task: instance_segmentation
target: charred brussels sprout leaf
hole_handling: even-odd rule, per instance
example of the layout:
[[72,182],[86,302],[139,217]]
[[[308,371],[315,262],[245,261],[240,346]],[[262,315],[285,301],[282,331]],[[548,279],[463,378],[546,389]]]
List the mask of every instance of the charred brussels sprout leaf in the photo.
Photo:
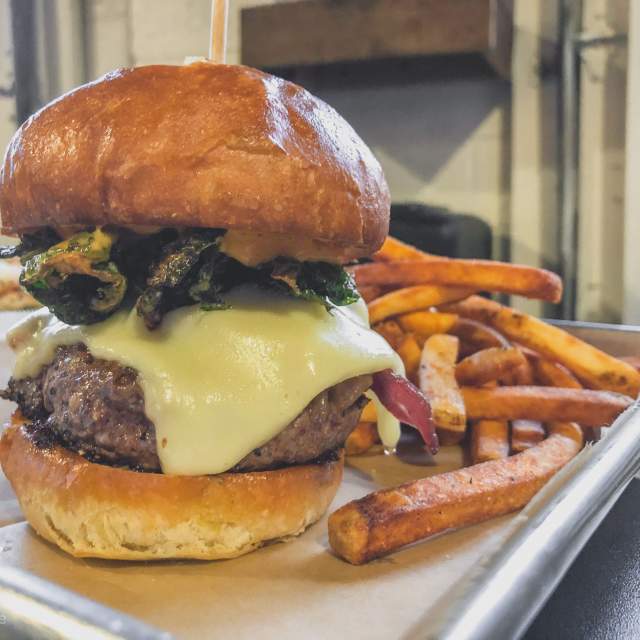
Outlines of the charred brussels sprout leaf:
[[153,264],[144,290],[137,300],[136,309],[149,329],[157,328],[166,312],[176,308],[197,302],[218,305],[224,302],[217,296],[222,287],[215,281],[215,262],[223,259],[216,246],[220,232],[216,230],[200,230],[186,233],[163,248],[161,258]]
[[274,262],[272,266],[271,277],[285,284],[294,296],[321,302],[327,306],[331,304],[338,306],[350,305],[360,298],[352,278],[341,266],[322,262],[300,262],[280,259]]
[[80,232],[63,241],[57,243],[40,253],[29,252],[22,259],[24,268],[20,278],[21,284],[40,302],[46,306],[59,318],[69,324],[88,324],[100,321],[115,311],[120,305],[127,289],[127,281],[110,258],[111,248],[116,238],[114,234],[98,229],[91,232]]
[[12,246],[8,246],[0,247],[0,259],[4,259],[20,257],[23,264],[27,259],[36,254],[46,251],[50,246],[59,242],[60,238],[56,232],[49,228],[44,228],[33,233],[23,235],[19,244]]

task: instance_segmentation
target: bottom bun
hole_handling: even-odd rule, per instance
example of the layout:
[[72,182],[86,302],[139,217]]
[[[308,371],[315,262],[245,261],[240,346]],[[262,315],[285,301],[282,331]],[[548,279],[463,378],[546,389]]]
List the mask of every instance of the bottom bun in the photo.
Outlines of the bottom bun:
[[209,476],[176,476],[131,471],[90,462],[79,455],[58,445],[46,447],[34,443],[22,421],[15,419],[0,438],[0,463],[18,498],[24,515],[35,531],[73,556],[128,560],[146,560],[176,558],[211,559],[231,558],[247,553],[268,542],[299,534],[323,515],[334,497],[342,477],[343,459],[321,463],[295,466],[273,471],[231,473]]

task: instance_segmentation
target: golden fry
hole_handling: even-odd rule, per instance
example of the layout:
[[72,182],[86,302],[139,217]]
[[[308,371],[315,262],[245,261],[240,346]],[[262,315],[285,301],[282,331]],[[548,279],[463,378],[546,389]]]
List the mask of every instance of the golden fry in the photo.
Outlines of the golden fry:
[[478,291],[499,292],[555,302],[559,302],[562,295],[562,280],[555,274],[543,269],[520,265],[488,260],[473,260],[438,258],[427,262],[421,260],[360,264],[351,269],[358,286],[405,286],[425,284],[467,287]]
[[640,356],[625,356],[621,358],[620,359],[629,364],[635,368],[639,371],[640,371]]
[[496,330],[491,327],[476,321],[463,318],[459,318],[448,332],[459,337],[461,341],[476,346],[475,350],[479,350],[494,347],[500,347],[507,348],[511,346],[510,342]]
[[433,285],[423,285],[400,289],[386,294],[376,299],[369,304],[369,311],[370,321],[372,325],[390,317],[414,311],[427,309],[433,306],[461,300],[472,294],[474,290],[458,287],[445,287]]
[[404,364],[407,378],[411,380],[415,380],[420,363],[421,354],[421,350],[414,336],[407,333],[396,351],[402,360]]
[[395,320],[388,320],[377,324],[372,328],[377,332],[384,337],[391,347],[395,350],[397,350],[404,339],[405,333],[400,326]]
[[363,300],[368,303],[381,296],[384,288],[376,286],[368,286],[366,287],[360,287],[358,290]]
[[580,389],[582,386],[569,370],[561,364],[540,357],[531,361],[535,379],[538,384],[555,387]]
[[499,347],[493,347],[476,352],[457,363],[455,374],[459,385],[481,386],[488,382],[497,381],[526,363],[526,359],[518,348],[514,347],[503,348]]
[[388,236],[380,250],[373,255],[374,261],[382,261],[384,262],[402,260],[430,260],[437,259],[437,257],[422,251],[393,237]]
[[506,336],[538,352],[543,356],[553,361],[557,361],[565,366],[589,387],[613,391],[636,397],[640,391],[640,373],[629,364],[607,354],[560,329],[526,314],[478,296],[473,296],[463,302],[449,305],[448,310],[493,326]]
[[466,429],[466,417],[464,404],[455,377],[455,365],[457,358],[459,342],[455,336],[436,334],[427,339],[423,348],[418,377],[420,388],[429,401],[431,408],[433,421],[437,428],[440,441],[444,445],[456,443],[463,439]]
[[584,444],[584,435],[581,426],[574,422],[553,422],[548,425],[548,430],[550,435],[555,434],[560,434],[566,437],[573,439],[581,450]]
[[527,358],[523,356],[523,362],[517,367],[503,376],[500,381],[502,384],[510,386],[519,385],[533,385],[535,381],[534,379],[533,370],[530,363]]
[[432,335],[448,333],[457,320],[456,314],[447,314],[429,311],[418,311],[416,312],[408,313],[397,317],[397,321],[404,331],[411,332],[424,339]]
[[329,517],[329,542],[336,554],[352,564],[361,564],[394,551],[401,547],[441,532],[481,522],[512,512],[525,506],[553,475],[578,453],[581,447],[575,439],[558,431],[538,445],[510,458],[495,460],[405,484],[395,488],[378,491],[344,505]]
[[470,452],[472,464],[476,464],[490,460],[495,460],[508,457],[510,452],[509,437],[509,427],[508,423],[504,421],[481,420],[471,424],[471,433]]
[[620,413],[633,403],[632,398],[613,392],[528,386],[510,386],[491,389],[462,387],[461,391],[469,419],[517,420],[522,419],[535,420],[545,423],[557,421],[566,422],[577,422],[584,426],[601,426],[611,424]]
[[360,422],[366,422],[377,423],[377,415],[375,405],[376,404],[370,401],[365,405],[362,411],[360,418]]
[[540,421],[519,419],[511,422],[511,450],[515,453],[519,453],[537,444],[543,440],[546,435],[544,427]]
[[345,443],[345,449],[346,455],[358,455],[366,452],[380,442],[376,424],[369,422],[360,422],[348,437]]

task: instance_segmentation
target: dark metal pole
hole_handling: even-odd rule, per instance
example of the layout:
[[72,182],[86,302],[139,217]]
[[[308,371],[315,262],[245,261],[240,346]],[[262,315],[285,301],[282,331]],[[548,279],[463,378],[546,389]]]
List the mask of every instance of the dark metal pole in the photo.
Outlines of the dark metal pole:
[[575,318],[576,306],[577,253],[578,241],[577,215],[578,205],[579,105],[579,64],[575,41],[580,31],[582,12],[582,0],[562,0],[561,23],[562,66],[561,83],[561,158],[561,205],[558,235],[561,274],[565,285],[561,314],[562,318],[571,320]]

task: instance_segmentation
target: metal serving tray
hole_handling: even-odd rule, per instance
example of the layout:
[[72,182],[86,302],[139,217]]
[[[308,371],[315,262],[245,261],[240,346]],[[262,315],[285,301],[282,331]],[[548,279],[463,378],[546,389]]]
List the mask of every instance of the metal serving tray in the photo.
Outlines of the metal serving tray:
[[[387,638],[515,638],[522,634],[616,499],[640,468],[640,408],[637,402],[607,432],[602,441],[584,451],[546,486],[523,512],[433,538],[363,567],[353,567],[330,555],[326,532],[326,517],[293,543],[272,545],[236,560],[217,562],[118,563],[70,558],[33,534],[22,520],[6,481],[0,477],[0,638],[78,637],[133,638],[273,637],[284,638],[312,637]],[[379,455],[350,459],[342,486],[331,509],[378,488],[462,466],[461,449],[448,446],[437,456],[437,465],[420,457],[421,467],[407,462],[414,453],[409,448],[401,458]],[[569,323],[565,328],[616,355],[640,354],[640,328]],[[0,379],[8,375],[11,357],[0,342]]]

